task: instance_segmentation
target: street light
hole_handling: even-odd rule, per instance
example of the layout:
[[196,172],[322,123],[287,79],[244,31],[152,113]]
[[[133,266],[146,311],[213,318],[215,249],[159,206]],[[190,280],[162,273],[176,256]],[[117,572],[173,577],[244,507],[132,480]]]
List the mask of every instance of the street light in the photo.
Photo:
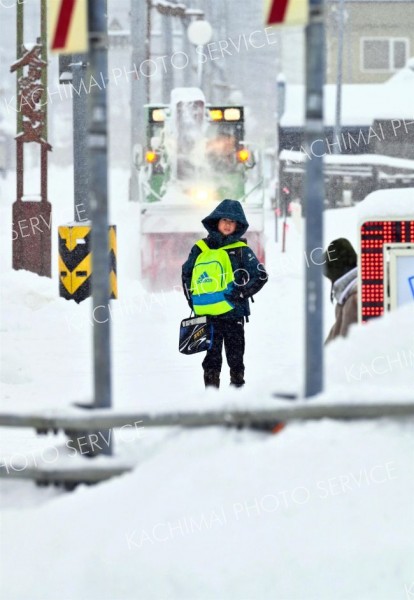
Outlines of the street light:
[[[188,38],[193,45],[197,47],[201,46],[202,47],[209,43],[212,37],[212,28],[209,22],[205,20],[194,20],[189,26],[187,30]],[[198,52],[197,73],[198,88],[202,87],[203,66],[202,59],[202,52]]]
[[187,34],[189,39],[192,44],[204,46],[206,44],[211,40],[212,34],[212,28],[209,22],[205,20],[197,20],[192,22],[189,26],[187,30]]

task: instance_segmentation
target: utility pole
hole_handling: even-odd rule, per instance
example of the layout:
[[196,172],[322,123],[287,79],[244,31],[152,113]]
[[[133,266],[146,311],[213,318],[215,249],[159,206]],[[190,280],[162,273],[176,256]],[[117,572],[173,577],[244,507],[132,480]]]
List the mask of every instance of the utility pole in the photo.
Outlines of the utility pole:
[[[16,59],[20,59],[23,55],[24,33],[24,3],[17,3],[17,17],[16,48]],[[23,117],[22,112],[20,109],[17,114],[17,135],[21,135],[23,131]],[[23,75],[23,69],[22,67],[17,70],[16,87],[16,98],[19,98],[20,85],[19,83],[21,78]],[[17,172],[17,178],[23,178],[23,170],[21,173]]]
[[142,148],[145,144],[145,104],[149,102],[149,92],[150,78],[144,76],[138,79],[136,73],[140,73],[139,69],[150,57],[150,18],[151,4],[150,0],[131,0],[131,37],[132,53],[130,74],[131,76],[131,166],[130,189],[130,200],[137,201],[139,196],[137,173],[137,168],[134,163],[134,148],[138,143]]
[[[306,219],[306,255],[307,259],[306,276],[305,307],[306,312],[305,339],[306,351],[305,396],[309,397],[322,392],[324,371],[323,362],[323,322],[322,269],[320,257],[323,251],[323,215],[324,193],[323,164],[322,156],[311,154],[312,143],[319,139],[323,139],[324,128],[323,121],[323,88],[325,76],[325,49],[324,0],[309,0],[309,22],[306,28],[306,139],[307,150],[310,157],[307,162],[305,193]],[[312,259],[315,252],[320,250],[319,258]]]
[[173,69],[171,63],[171,57],[173,53],[173,37],[172,16],[167,15],[162,17],[162,26],[164,45],[164,54],[167,58],[166,62],[167,64],[165,71],[162,78],[162,92],[163,102],[167,104],[170,100],[171,91],[174,86],[174,82]]
[[[276,184],[274,192],[275,194],[274,212],[275,220],[275,242],[278,242],[278,219],[282,206],[282,200],[280,174],[280,123],[285,111],[286,85],[286,80],[284,74],[279,71],[276,81],[276,125],[275,148],[275,161],[277,174],[275,178]],[[284,216],[285,220],[283,226],[283,243],[282,252],[285,252],[286,214],[285,194],[284,196],[283,201]],[[280,31],[279,33],[279,41],[281,38]]]
[[182,35],[182,47],[181,49],[188,58],[188,63],[185,69],[183,69],[183,87],[190,87],[192,84],[192,65],[191,46],[190,42],[188,38],[187,30],[189,24],[188,19],[181,19]]
[[344,36],[345,14],[345,0],[339,0],[338,11],[337,15],[338,41],[337,68],[336,94],[335,124],[333,133],[334,151],[335,155],[340,153],[339,148],[335,141],[338,142],[341,132],[341,115],[342,93],[343,67],[343,46]]
[[[89,189],[89,201],[91,221],[92,263],[93,333],[94,365],[94,408],[111,408],[111,364],[110,341],[110,316],[109,305],[110,291],[108,233],[108,147],[107,124],[107,99],[106,86],[91,86],[88,107]],[[89,0],[88,5],[89,33],[89,65],[88,80],[92,77],[97,81],[108,81],[107,28],[107,9],[106,0]],[[112,454],[112,448],[110,444],[102,452],[106,454]]]
[[[335,121],[333,129],[333,136],[332,145],[334,154],[341,154],[340,140],[341,128],[341,115],[342,93],[343,65],[343,46],[344,36],[345,14],[345,0],[339,0],[338,7],[336,14],[336,24],[338,35],[337,68],[336,89]],[[327,194],[329,201],[329,207],[334,208],[343,201],[343,177],[336,176],[332,178],[330,188]]]
[[87,65],[87,56],[83,54],[72,55],[72,62],[70,66],[72,77],[72,83],[74,92],[72,101],[73,117],[73,149],[74,171],[74,220],[75,222],[88,220],[89,216],[88,187],[88,167],[87,144],[87,91],[84,82]]

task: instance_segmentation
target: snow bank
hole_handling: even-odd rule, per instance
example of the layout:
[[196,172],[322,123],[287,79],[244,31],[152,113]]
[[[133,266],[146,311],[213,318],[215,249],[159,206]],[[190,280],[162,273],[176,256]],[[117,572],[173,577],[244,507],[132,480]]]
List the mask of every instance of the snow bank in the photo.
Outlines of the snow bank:
[[412,440],[408,423],[364,423],[352,424],[324,422],[289,426],[277,436],[214,429],[190,432],[171,431],[165,439],[147,437],[146,443],[132,449],[141,464],[135,472],[91,488],[80,487],[75,493],[53,498],[32,508],[6,510],[2,516],[2,587],[9,600],[55,600],[59,597],[93,600],[176,599],[297,599],[322,600],[358,598],[387,600],[402,595],[412,579],[412,540],[411,499],[413,492]]
[[326,395],[333,401],[382,401],[391,402],[400,398],[413,398],[414,358],[414,305],[406,305],[364,325],[353,325],[347,338],[338,338],[329,344],[326,352],[327,362],[326,366],[327,380]]

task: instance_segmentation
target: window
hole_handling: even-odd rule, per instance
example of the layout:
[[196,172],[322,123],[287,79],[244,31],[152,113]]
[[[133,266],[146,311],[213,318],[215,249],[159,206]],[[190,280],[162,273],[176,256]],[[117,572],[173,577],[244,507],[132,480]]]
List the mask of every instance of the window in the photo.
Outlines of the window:
[[394,69],[400,69],[404,67],[407,61],[407,50],[408,44],[406,40],[394,40],[393,45],[393,65]]
[[361,41],[362,54],[361,52],[362,71],[395,71],[404,67],[408,59],[409,47],[409,40],[406,38],[363,38]]

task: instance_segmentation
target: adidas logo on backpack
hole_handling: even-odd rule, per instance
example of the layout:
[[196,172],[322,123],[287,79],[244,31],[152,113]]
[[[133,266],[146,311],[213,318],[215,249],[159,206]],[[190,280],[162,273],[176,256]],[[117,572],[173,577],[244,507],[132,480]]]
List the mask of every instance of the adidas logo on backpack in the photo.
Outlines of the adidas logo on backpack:
[[212,282],[212,280],[211,278],[205,270],[198,278],[197,280],[197,284],[199,285],[203,283],[207,283]]

